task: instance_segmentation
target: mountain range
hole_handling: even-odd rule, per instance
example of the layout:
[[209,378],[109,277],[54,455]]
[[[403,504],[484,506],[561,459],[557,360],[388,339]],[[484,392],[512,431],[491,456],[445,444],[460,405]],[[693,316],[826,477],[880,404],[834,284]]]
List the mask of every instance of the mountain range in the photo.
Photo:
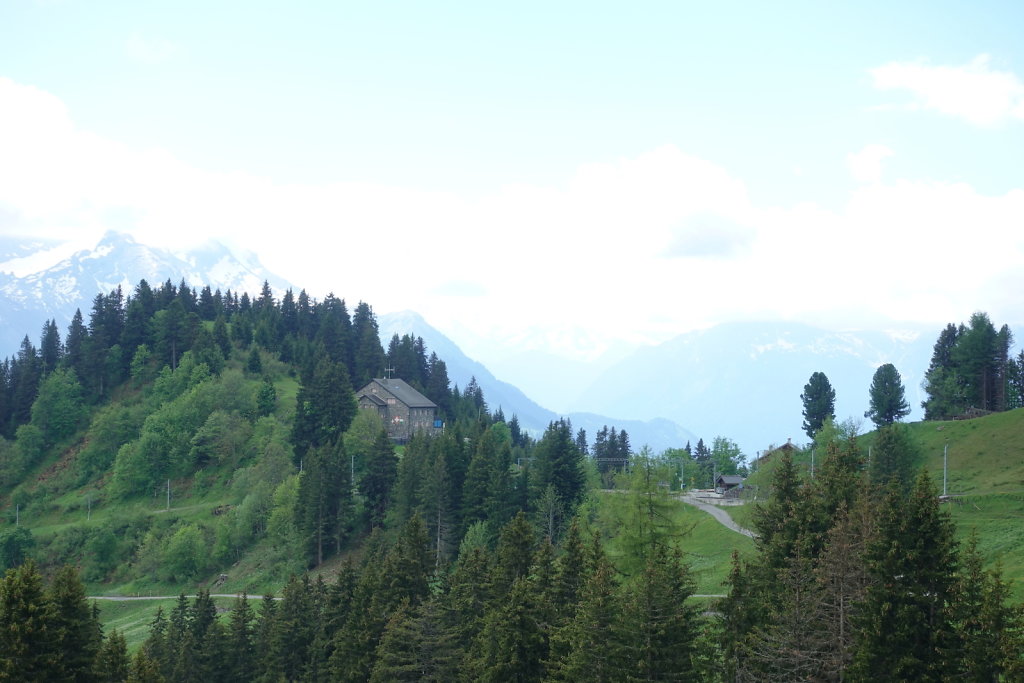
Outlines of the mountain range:
[[254,257],[240,257],[220,243],[212,241],[200,248],[181,254],[140,244],[127,234],[108,231],[93,249],[79,251],[42,270],[19,276],[10,271],[12,262],[55,247],[51,241],[6,239],[0,246],[0,253],[8,259],[0,265],[0,350],[5,356],[14,353],[25,335],[35,344],[46,320],[54,319],[62,333],[79,308],[87,322],[93,298],[100,293],[107,294],[119,286],[128,294],[144,278],[153,286],[170,279],[175,285],[182,281],[227,290],[258,293],[265,280],[280,292],[288,287],[285,281],[264,269]]
[[[879,365],[892,362],[901,373],[914,419],[919,419],[923,396],[920,385],[940,329],[912,328],[883,331],[830,331],[791,322],[736,322],[682,334],[659,345],[634,347],[631,352],[620,345],[589,361],[572,360],[542,345],[524,342],[532,333],[524,329],[520,347],[508,339],[490,342],[501,349],[493,369],[470,357],[451,338],[411,310],[377,315],[384,347],[394,334],[422,336],[428,349],[445,360],[451,381],[463,388],[475,377],[492,411],[500,407],[506,416],[516,415],[524,428],[537,435],[557,417],[567,417],[591,437],[605,425],[627,430],[635,449],[645,444],[657,451],[723,435],[736,442],[748,456],[787,439],[803,442],[801,393],[812,372],[825,372],[837,394],[836,411],[838,419],[863,419],[872,375]],[[39,240],[0,240],[0,311],[0,355],[13,356],[26,333],[34,344],[45,321],[54,318],[62,332],[78,307],[87,318],[93,297],[119,286],[130,292],[141,278],[153,283],[167,281],[207,284],[216,289],[257,293],[266,280],[279,295],[293,285],[265,269],[255,256],[240,257],[218,242],[181,254],[140,244],[126,234],[110,232],[92,249],[80,251],[40,271],[16,276],[9,264],[56,245]],[[465,339],[471,348],[486,348],[487,340]],[[558,413],[543,405],[559,407]]]

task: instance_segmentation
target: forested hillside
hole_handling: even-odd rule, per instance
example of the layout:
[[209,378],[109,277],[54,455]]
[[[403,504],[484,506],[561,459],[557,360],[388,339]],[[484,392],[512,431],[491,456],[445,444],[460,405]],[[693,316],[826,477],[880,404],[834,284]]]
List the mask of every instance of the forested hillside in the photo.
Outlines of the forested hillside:
[[[0,561],[8,572],[0,583],[0,678],[37,680],[316,681],[885,680],[938,680],[946,676],[1017,680],[1022,674],[1021,617],[999,572],[987,569],[974,543],[958,544],[952,519],[916,460],[883,469],[879,438],[870,464],[861,445],[829,419],[815,435],[820,470],[803,476],[788,455],[779,455],[750,521],[756,541],[712,523],[712,531],[690,517],[674,493],[683,482],[738,471],[743,456],[727,437],[659,454],[631,448],[626,432],[605,426],[590,449],[586,433],[556,419],[537,440],[523,433],[516,418],[491,411],[476,382],[452,388],[444,363],[417,338],[396,336],[383,349],[371,306],[361,301],[350,316],[346,302],[331,295],[321,302],[287,291],[278,302],[268,286],[257,296],[141,282],[129,296],[118,290],[95,298],[88,322],[79,314],[63,336],[52,322],[44,326],[37,349],[27,336],[18,355],[3,364]],[[376,411],[358,410],[354,389],[385,374],[401,377],[436,403],[444,429],[395,444]],[[170,611],[158,611],[131,647],[120,630],[102,628],[88,593],[182,594]],[[241,594],[220,618],[212,593]],[[257,607],[245,596],[266,594]]]

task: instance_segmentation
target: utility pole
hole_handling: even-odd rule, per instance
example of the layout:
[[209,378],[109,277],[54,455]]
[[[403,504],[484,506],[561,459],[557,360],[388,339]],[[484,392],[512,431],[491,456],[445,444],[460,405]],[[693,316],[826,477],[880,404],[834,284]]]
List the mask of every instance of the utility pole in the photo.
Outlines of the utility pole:
[[171,480],[167,479],[166,492],[166,510],[169,510],[170,504],[170,481]]
[[814,477],[814,459],[815,451],[813,448],[811,452],[810,469],[810,477],[813,481]]
[[943,497],[947,496],[947,481],[948,447],[948,441],[944,446],[943,469]]

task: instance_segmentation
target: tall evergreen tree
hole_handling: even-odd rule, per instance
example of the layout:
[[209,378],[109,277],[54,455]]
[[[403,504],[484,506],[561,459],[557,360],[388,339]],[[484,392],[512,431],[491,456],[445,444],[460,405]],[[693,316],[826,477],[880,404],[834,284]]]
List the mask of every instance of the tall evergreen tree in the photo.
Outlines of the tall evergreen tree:
[[55,320],[50,319],[44,324],[41,336],[39,354],[43,373],[47,373],[51,372],[56,368],[62,357],[63,349]]
[[921,404],[925,411],[925,419],[931,420],[947,418],[962,413],[966,407],[965,403],[966,399],[963,395],[962,381],[957,371],[953,356],[955,346],[964,327],[950,323],[941,332],[934,346],[931,360],[922,385],[929,397]]
[[29,561],[10,571],[0,581],[0,679],[43,682],[60,679],[62,668],[56,636],[52,628],[53,616],[53,606],[46,596],[41,575],[33,562]]
[[85,591],[76,569],[65,565],[55,575],[48,589],[48,599],[52,607],[52,615],[48,626],[57,645],[57,656],[63,680],[83,682],[92,680],[94,661],[102,643],[102,634],[99,622],[86,599]]
[[385,431],[381,430],[368,456],[366,466],[366,473],[359,484],[360,492],[366,497],[366,505],[370,520],[371,526],[381,526],[384,521],[390,500],[391,492],[397,477],[397,457],[395,453],[393,444]]
[[821,372],[813,372],[800,397],[803,403],[803,429],[811,440],[828,418],[834,418],[835,406],[835,392],[825,374]]
[[941,680],[952,665],[951,654],[955,642],[950,607],[953,603],[957,565],[954,531],[948,512],[940,509],[937,494],[926,471],[922,471],[909,497],[897,487],[891,486],[880,515],[878,536],[869,546],[866,553],[867,566],[872,580],[867,590],[859,632],[861,636],[854,663],[855,677],[859,680]]
[[576,445],[573,437],[571,425],[567,420],[561,419],[550,423],[534,450],[534,459],[531,465],[531,484],[535,489],[534,498],[539,500],[539,496],[550,484],[564,507],[564,511],[572,511],[585,495],[585,475],[583,465],[583,457]]
[[627,679],[641,681],[672,680],[694,680],[694,645],[697,632],[697,610],[687,602],[694,590],[693,581],[679,551],[657,548],[647,562],[643,572],[625,587],[617,636],[618,646],[621,650]]
[[385,360],[384,351],[380,343],[379,330],[376,317],[369,305],[364,302],[360,302],[355,311],[352,322],[352,331],[354,350],[352,373],[356,385],[362,387],[376,377],[382,376]]
[[890,425],[908,415],[910,411],[909,405],[905,399],[905,390],[899,373],[891,363],[880,365],[874,374],[871,384],[869,393],[870,399],[869,410],[865,412],[865,417],[869,417],[878,427]]
[[95,679],[98,683],[123,683],[128,680],[129,675],[130,661],[127,650],[127,643],[122,633],[115,628],[107,635],[96,657],[94,669]]
[[318,359],[311,375],[303,380],[297,395],[295,419],[293,424],[292,439],[297,453],[302,454],[309,448],[314,448],[333,443],[348,429],[357,411],[357,405],[348,374],[343,365],[321,355]]

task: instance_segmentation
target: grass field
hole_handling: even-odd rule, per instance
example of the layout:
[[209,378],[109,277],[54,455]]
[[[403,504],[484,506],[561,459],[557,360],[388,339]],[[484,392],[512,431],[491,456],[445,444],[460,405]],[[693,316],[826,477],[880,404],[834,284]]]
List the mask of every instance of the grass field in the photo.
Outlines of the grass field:
[[[708,514],[674,498],[668,498],[669,522],[675,534],[675,542],[683,552],[685,561],[689,564],[696,586],[696,593],[715,595],[725,593],[724,582],[729,573],[732,553],[737,550],[741,556],[753,554],[754,546],[752,540],[723,526]],[[600,518],[599,522],[609,539],[606,543],[606,550],[613,562],[620,561],[623,554],[619,545],[626,517],[625,509],[628,493],[601,493]]]
[[[105,634],[115,629],[124,635],[130,652],[135,651],[148,635],[150,625],[156,616],[158,610],[162,609],[165,616],[169,615],[178,599],[168,599],[138,600],[125,601],[95,600],[99,610],[99,614]],[[231,609],[235,602],[234,598],[214,598],[218,613],[221,614]],[[257,605],[252,606],[258,610]]]

